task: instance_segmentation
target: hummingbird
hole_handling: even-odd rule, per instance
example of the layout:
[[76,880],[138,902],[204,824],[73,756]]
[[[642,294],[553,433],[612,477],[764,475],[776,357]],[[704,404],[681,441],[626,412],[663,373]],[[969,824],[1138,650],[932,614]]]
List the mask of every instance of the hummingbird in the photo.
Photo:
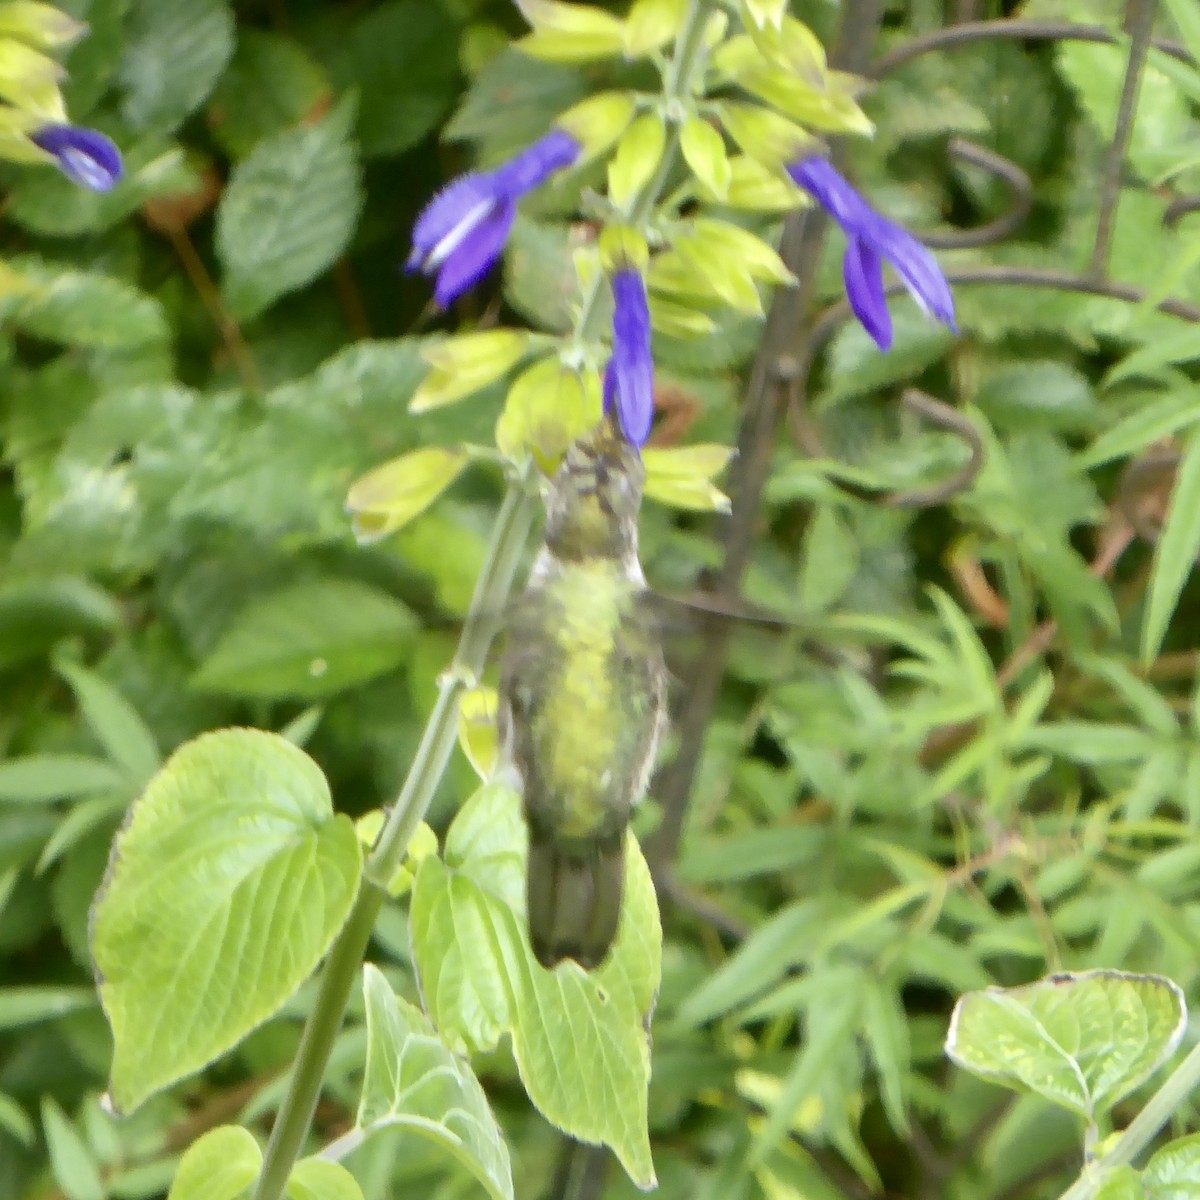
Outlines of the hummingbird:
[[530,940],[535,957],[546,969],[569,957],[589,971],[603,963],[617,934],[624,882],[626,833],[632,811],[646,792],[666,720],[667,673],[657,631],[658,620],[638,556],[638,523],[645,473],[640,454],[607,419],[571,446],[550,485],[543,543],[535,559],[526,588],[509,618],[500,682],[500,734],[522,782],[524,814],[529,834],[527,901]]

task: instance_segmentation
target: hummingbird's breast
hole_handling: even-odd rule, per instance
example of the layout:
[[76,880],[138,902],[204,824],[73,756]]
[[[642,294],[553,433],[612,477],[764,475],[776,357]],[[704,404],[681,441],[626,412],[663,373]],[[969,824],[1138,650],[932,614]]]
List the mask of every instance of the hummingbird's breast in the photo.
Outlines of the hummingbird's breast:
[[[557,837],[570,840],[601,837],[621,831],[646,787],[662,722],[665,677],[660,649],[642,604],[642,590],[617,563],[594,560],[585,564],[566,563],[544,576],[527,600],[522,641],[507,657],[502,685],[510,710],[510,746],[524,782],[525,804],[530,820],[551,827]],[[530,628],[536,612],[540,614],[540,629]]]

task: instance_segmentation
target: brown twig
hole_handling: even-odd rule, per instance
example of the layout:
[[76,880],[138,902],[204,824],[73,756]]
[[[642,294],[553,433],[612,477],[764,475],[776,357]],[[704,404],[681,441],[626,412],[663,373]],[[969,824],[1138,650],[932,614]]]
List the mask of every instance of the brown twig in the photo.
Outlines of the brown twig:
[[1126,25],[1130,44],[1114,133],[1107,150],[1103,169],[1096,237],[1090,265],[1091,274],[1097,278],[1105,278],[1112,242],[1114,222],[1129,141],[1132,133],[1138,93],[1149,48],[1157,0],[1128,0]]

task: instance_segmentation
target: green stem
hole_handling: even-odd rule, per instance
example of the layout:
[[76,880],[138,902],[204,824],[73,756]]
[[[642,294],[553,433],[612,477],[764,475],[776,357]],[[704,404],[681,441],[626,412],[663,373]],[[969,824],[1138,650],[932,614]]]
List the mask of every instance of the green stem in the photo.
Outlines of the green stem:
[[452,666],[441,678],[438,697],[404,786],[367,861],[364,882],[350,917],[334,944],[324,966],[315,1004],[306,1024],[289,1085],[276,1119],[254,1196],[256,1200],[279,1200],[308,1132],[333,1044],[341,1025],[349,996],[366,953],[374,924],[387,895],[383,886],[398,866],[412,834],[422,820],[446,766],[455,741],[457,705],[462,692],[482,670],[495,625],[495,615],[508,596],[539,503],[529,487],[531,472],[529,468],[507,489]]
[[1059,1200],[1088,1200],[1098,1189],[1109,1171],[1116,1167],[1131,1163],[1146,1148],[1175,1112],[1194,1092],[1200,1084],[1200,1043],[1190,1052],[1099,1160],[1088,1165]]
[[[412,835],[424,817],[454,748],[460,696],[481,674],[496,627],[496,615],[506,602],[539,505],[532,488],[533,468],[528,463],[506,492],[453,662],[440,680],[438,696],[404,785],[367,860],[360,894],[323,967],[316,1001],[306,1024],[292,1074],[267,1147],[253,1200],[279,1200],[307,1136],[330,1054],[380,910],[387,897],[386,886],[402,859]],[[704,57],[703,31],[714,0],[692,0],[666,80],[668,100],[683,100]],[[630,216],[637,225],[647,220],[671,170],[679,140],[678,126],[674,124],[658,173],[635,202]],[[584,299],[578,328],[589,331],[596,316],[599,285]]]

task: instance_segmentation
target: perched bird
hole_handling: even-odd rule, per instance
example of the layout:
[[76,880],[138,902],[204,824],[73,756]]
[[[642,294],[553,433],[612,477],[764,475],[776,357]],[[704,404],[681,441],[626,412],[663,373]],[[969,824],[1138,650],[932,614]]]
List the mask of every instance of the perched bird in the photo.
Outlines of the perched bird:
[[570,448],[550,487],[544,538],[526,589],[509,620],[500,683],[502,739],[522,780],[524,811],[529,833],[527,897],[531,945],[538,962],[548,968],[569,957],[588,970],[602,964],[617,934],[623,892],[626,832],[633,809],[646,792],[666,718],[666,670],[657,632],[658,621],[639,561],[637,526],[645,472],[639,453],[608,419]]

